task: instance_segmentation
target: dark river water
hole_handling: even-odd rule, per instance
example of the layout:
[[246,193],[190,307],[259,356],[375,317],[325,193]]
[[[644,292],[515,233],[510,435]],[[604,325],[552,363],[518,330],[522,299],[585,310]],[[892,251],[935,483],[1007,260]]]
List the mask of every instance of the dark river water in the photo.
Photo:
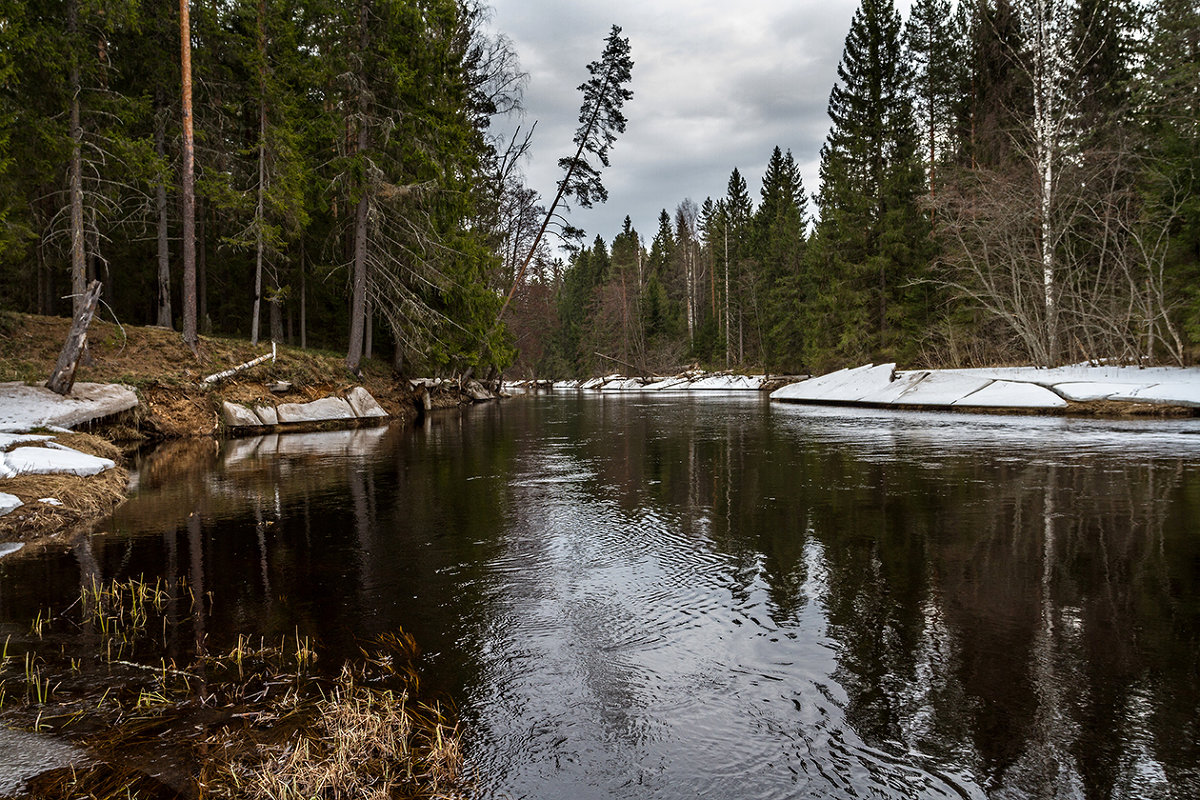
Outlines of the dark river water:
[[1200,420],[1130,422],[866,411],[774,405],[757,396],[618,396],[571,394],[516,399],[436,416],[421,426],[175,444],[141,459],[133,498],[88,539],[71,549],[15,554],[0,560],[0,624],[23,624],[97,573],[103,578],[183,576],[210,599],[211,613],[195,623],[214,648],[242,633],[315,636],[324,666],[333,668],[374,635],[403,628],[421,645],[424,688],[454,699],[465,728],[468,760],[484,798],[1200,798]]

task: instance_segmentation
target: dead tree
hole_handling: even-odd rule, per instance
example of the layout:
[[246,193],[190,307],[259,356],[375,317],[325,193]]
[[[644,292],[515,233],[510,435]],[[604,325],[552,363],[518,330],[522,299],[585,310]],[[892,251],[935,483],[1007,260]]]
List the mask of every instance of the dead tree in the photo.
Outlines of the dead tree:
[[86,345],[87,329],[96,311],[101,291],[101,283],[93,280],[83,298],[53,372],[45,385],[49,389],[64,396],[70,393],[73,386],[77,366]]

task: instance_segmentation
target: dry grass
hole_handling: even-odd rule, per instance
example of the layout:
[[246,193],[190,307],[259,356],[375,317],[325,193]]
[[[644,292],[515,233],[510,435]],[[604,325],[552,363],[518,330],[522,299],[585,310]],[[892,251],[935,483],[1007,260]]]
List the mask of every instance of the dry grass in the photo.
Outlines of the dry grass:
[[5,642],[0,667],[0,703],[6,724],[53,732],[87,747],[91,763],[42,774],[19,797],[43,800],[142,798],[246,798],[250,800],[307,800],[311,798],[462,798],[468,794],[460,778],[461,754],[459,731],[438,706],[419,703],[413,639],[401,632],[381,637],[331,679],[314,672],[315,654],[311,642],[297,634],[274,643],[241,635],[227,653],[202,652],[180,669],[164,655],[194,632],[169,630],[172,606],[190,602],[193,615],[209,601],[194,594],[184,580],[172,586],[135,580],[83,586],[79,598],[59,614],[42,613],[30,624],[30,642]]
[[257,746],[221,766],[217,779],[218,793],[253,800],[306,800],[314,797],[342,799],[410,797],[453,798],[464,797],[459,781],[461,754],[457,729],[447,723],[438,709],[412,703],[407,691],[396,692],[360,685],[349,666],[345,667],[329,695],[313,707],[314,721],[285,743]]
[[[93,476],[84,477],[64,474],[22,475],[0,481],[0,490],[15,495],[26,504],[22,507],[0,518],[0,541],[24,541],[64,533],[106,515],[125,499],[129,476],[121,464],[123,459],[119,450],[109,442],[91,434],[75,433],[71,434],[55,434],[55,442],[88,454],[113,460],[118,466]],[[60,506],[39,502],[42,498],[53,498],[62,502]],[[20,446],[37,446],[38,443],[27,443]]]

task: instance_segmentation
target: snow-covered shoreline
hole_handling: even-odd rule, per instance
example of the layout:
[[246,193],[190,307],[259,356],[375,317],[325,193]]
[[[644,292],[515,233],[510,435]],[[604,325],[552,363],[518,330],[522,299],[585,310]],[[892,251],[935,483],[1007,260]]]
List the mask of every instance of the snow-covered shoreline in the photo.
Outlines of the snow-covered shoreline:
[[1065,412],[1085,404],[1103,402],[1189,408],[1200,408],[1200,368],[1071,366],[1050,369],[1028,368],[995,368],[924,370],[897,370],[894,362],[841,370],[780,388],[771,393],[771,400],[796,403],[993,410],[1000,409]]
[[762,391],[770,385],[777,385],[778,376],[750,375],[694,371],[674,376],[632,377],[616,374],[582,380],[564,381],[525,381],[507,382],[504,386],[505,390],[521,392],[540,389],[549,389],[557,391],[647,392],[738,391]]

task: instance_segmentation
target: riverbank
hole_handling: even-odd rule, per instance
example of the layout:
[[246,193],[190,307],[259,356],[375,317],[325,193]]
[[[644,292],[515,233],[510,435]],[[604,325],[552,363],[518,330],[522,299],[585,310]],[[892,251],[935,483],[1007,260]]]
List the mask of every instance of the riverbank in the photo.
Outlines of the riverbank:
[[835,405],[922,410],[955,410],[977,412],[1056,414],[1094,416],[1194,416],[1200,412],[1200,368],[1075,365],[1050,369],[1010,367],[1004,368],[921,370],[898,370],[895,362],[841,370],[777,389],[770,395],[773,401],[819,405]]
[[[427,409],[456,406],[465,399],[456,382],[411,382],[395,378],[390,365],[376,359],[364,359],[361,377],[347,372],[340,354],[278,346],[274,358],[221,379],[205,383],[205,377],[245,364],[273,350],[269,343],[252,346],[248,341],[201,336],[199,356],[192,354],[177,332],[161,328],[126,326],[95,319],[88,330],[89,360],[78,366],[75,391],[65,399],[40,388],[53,367],[71,323],[68,318],[0,313],[0,432],[49,434],[49,440],[0,443],[0,453],[18,447],[68,447],[113,460],[113,468],[91,476],[49,475],[14,477],[0,472],[0,492],[19,498],[24,509],[0,515],[0,542],[32,541],[44,537],[68,538],[111,511],[125,496],[125,455],[150,442],[167,439],[210,437],[268,429],[270,425],[230,426],[226,404],[249,409],[303,409],[310,403],[370,393],[371,411],[345,419],[300,421],[286,424],[293,430],[411,420]],[[64,433],[67,428],[92,434],[86,437]]]

